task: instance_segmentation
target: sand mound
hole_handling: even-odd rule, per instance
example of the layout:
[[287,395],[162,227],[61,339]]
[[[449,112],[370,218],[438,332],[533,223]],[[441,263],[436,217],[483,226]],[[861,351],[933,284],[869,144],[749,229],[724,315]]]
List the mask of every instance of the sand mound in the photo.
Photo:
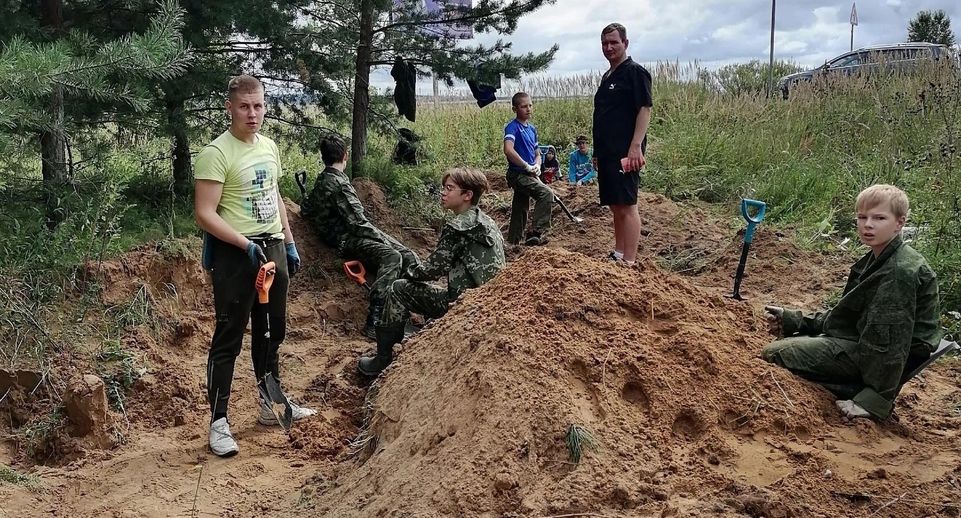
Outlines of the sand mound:
[[[469,294],[443,319],[404,346],[404,350],[379,387],[371,428],[376,444],[371,458],[326,498],[329,515],[375,516],[388,509],[411,511],[414,515],[557,514],[591,511],[637,509],[701,492],[704,486],[724,488],[724,460],[738,457],[733,435],[805,436],[831,416],[832,402],[818,390],[757,359],[758,348],[767,340],[751,307],[702,290],[648,263],[632,270],[554,249],[531,249],[490,284]],[[580,465],[571,464],[564,434],[571,423],[587,428],[600,443],[597,452],[586,450]]]

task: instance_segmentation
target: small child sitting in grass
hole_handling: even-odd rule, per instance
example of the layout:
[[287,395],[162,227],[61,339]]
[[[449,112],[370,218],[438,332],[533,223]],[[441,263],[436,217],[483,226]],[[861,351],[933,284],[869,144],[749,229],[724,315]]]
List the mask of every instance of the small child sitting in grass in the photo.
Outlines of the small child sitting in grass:
[[906,365],[917,365],[935,350],[940,340],[938,284],[934,273],[924,258],[902,240],[900,234],[909,212],[909,202],[905,193],[892,185],[873,185],[860,193],[856,200],[857,231],[862,242],[871,250],[852,266],[842,297],[832,309],[804,316],[800,311],[771,306],[765,307],[771,333],[780,338],[762,349],[762,357],[828,389],[838,397],[837,406],[847,417],[869,417],[884,419],[890,416]]
[[554,146],[549,146],[545,154],[544,160],[541,164],[541,179],[546,185],[554,182],[559,170],[559,163],[556,157],[556,151]]
[[597,174],[592,161],[592,153],[589,147],[589,141],[587,135],[579,135],[576,140],[576,149],[571,152],[569,156],[568,175],[568,181],[572,184],[580,185],[592,182],[596,178]]

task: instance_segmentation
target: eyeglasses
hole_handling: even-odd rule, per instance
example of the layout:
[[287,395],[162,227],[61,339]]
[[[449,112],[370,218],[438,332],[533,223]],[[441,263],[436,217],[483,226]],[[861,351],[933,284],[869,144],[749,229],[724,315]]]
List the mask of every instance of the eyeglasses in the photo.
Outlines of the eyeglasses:
[[459,187],[455,185],[443,185],[443,190],[446,192],[452,192],[456,190],[464,191],[465,189]]

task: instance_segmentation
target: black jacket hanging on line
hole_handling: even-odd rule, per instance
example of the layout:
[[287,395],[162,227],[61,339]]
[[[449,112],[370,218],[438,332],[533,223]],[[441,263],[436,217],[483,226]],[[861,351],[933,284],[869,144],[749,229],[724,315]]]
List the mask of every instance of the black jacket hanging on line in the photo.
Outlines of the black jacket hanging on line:
[[393,97],[399,113],[411,121],[415,121],[416,113],[416,70],[413,64],[406,62],[400,57],[396,57],[390,72],[396,83]]
[[501,87],[500,74],[491,70],[483,63],[475,65],[474,73],[474,78],[466,80],[471,93],[476,100],[478,106],[482,108],[492,103],[496,100],[495,92]]

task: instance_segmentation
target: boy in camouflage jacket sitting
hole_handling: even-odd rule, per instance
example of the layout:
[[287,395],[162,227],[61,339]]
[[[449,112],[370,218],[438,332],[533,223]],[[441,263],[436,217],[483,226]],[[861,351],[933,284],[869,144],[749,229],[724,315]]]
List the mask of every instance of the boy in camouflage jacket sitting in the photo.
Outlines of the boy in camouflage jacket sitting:
[[[412,311],[430,318],[439,318],[447,312],[449,305],[465,291],[482,285],[494,277],[505,265],[502,236],[496,223],[478,207],[481,196],[489,187],[486,177],[479,171],[455,169],[445,173],[442,183],[441,205],[456,214],[442,229],[436,250],[424,262],[409,265],[400,278],[392,283],[387,290],[384,309],[376,329],[377,356],[360,358],[358,368],[363,375],[375,376],[392,362],[394,345],[403,339],[405,325]],[[439,279],[446,275],[448,287],[444,288],[426,282]]]
[[831,310],[804,316],[800,311],[771,306],[766,307],[771,333],[782,338],[763,348],[762,357],[823,386],[838,396],[837,407],[848,417],[888,418],[901,385],[901,378],[907,364],[919,364],[934,351],[940,339],[938,287],[935,274],[922,256],[901,240],[900,233],[909,211],[908,199],[904,192],[892,185],[874,185],[861,192],[856,200],[857,228],[861,241],[872,250],[852,267],[840,301]]

